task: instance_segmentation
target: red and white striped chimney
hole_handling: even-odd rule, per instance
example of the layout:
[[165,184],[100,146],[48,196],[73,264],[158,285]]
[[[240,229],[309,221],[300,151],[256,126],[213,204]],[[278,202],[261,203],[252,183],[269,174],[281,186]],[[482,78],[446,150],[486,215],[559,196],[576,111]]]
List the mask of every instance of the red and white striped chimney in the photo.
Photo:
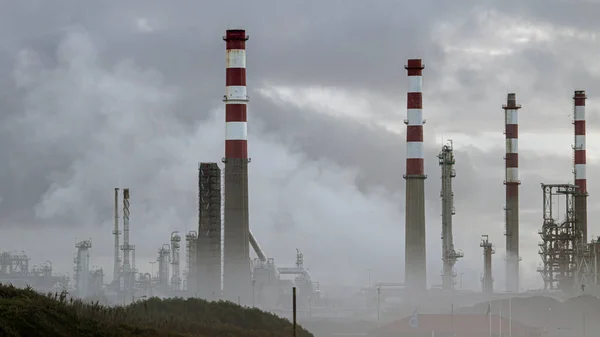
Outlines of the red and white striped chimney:
[[427,289],[426,256],[425,200],[424,193],[424,181],[426,177],[424,169],[423,133],[422,74],[423,67],[421,59],[409,59],[405,67],[408,73],[409,85],[407,96],[407,118],[404,122],[407,126],[406,173],[404,177],[406,181],[405,210],[405,283],[408,291],[414,294],[421,293]]
[[574,93],[574,133],[575,143],[573,148],[574,152],[574,169],[575,183],[578,187],[575,202],[576,218],[581,225],[583,243],[587,242],[587,191],[586,168],[586,131],[585,110],[586,92],[583,90],[576,90]]
[[422,71],[424,67],[421,59],[409,59],[406,68],[408,73],[409,87],[407,94],[407,119],[405,122],[407,125],[407,148],[406,171],[406,176],[415,175],[424,176],[423,132],[422,91]]
[[248,98],[246,84],[246,42],[248,39],[244,30],[227,30],[225,38],[226,44],[226,94],[224,99],[226,106],[226,133],[225,158],[248,158],[247,141],[247,106]]
[[506,290],[510,292],[519,292],[519,263],[520,259],[519,246],[519,184],[520,186],[518,167],[519,160],[518,151],[518,115],[521,105],[516,103],[516,93],[507,93],[507,103],[502,106],[505,112],[505,133],[506,143],[505,166],[505,186],[506,190],[505,219],[506,253]]

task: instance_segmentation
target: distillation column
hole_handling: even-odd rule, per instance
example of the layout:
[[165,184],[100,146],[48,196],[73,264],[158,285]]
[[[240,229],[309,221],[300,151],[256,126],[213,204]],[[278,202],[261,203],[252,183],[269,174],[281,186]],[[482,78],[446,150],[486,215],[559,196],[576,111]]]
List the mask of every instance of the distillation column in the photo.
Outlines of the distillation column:
[[164,244],[158,251],[158,283],[159,288],[165,293],[168,289],[169,274],[170,252],[170,247],[168,244]]
[[223,160],[225,167],[225,190],[224,211],[225,215],[224,238],[224,270],[223,293],[226,300],[247,304],[251,303],[251,270],[249,250],[248,180],[248,166],[249,162],[247,144],[247,104],[248,100],[246,84],[246,43],[248,39],[245,30],[227,30],[224,39],[226,43],[226,95],[224,95],[226,127],[225,156]]
[[505,182],[506,194],[505,217],[506,255],[506,290],[510,292],[519,292],[519,264],[520,260],[519,249],[519,186],[520,184],[518,172],[518,110],[522,107],[516,103],[516,95],[510,92],[507,96],[507,103],[502,106],[505,112],[505,130],[506,144],[505,167]]
[[80,298],[86,298],[89,294],[90,278],[89,280],[90,272],[90,257],[89,250],[92,246],[91,240],[85,240],[76,243],[77,253],[75,260],[75,266],[74,271],[76,272],[75,276],[77,295]]
[[456,251],[453,244],[453,234],[452,221],[455,211],[453,201],[454,196],[452,186],[452,179],[456,176],[454,168],[455,162],[451,140],[448,145],[444,145],[441,152],[438,157],[442,172],[441,179],[442,183],[442,187],[440,195],[442,199],[442,258],[443,264],[442,285],[443,289],[450,290],[455,289],[455,283],[454,279],[456,275],[454,268],[457,259],[464,257],[462,253]]
[[120,273],[121,267],[120,249],[119,233],[120,235],[119,226],[119,207],[118,202],[119,188],[114,188],[114,228],[113,232],[114,238],[114,261],[113,280],[113,284],[118,286],[120,281],[119,280]]
[[582,248],[587,242],[587,198],[588,194],[587,190],[586,169],[586,125],[585,110],[586,92],[583,90],[578,90],[574,92],[574,141],[575,143],[573,148],[574,154],[574,176],[576,188],[575,203],[576,222],[581,232]]
[[199,220],[198,237],[198,284],[197,288],[199,297],[208,300],[219,300],[221,293],[221,171],[217,163],[200,163],[198,180],[199,184],[198,189],[198,216]]
[[172,253],[171,260],[172,268],[171,285],[172,289],[177,291],[181,289],[181,284],[180,259],[180,244],[181,238],[177,231],[171,232],[171,255]]
[[198,297],[198,265],[197,261],[198,253],[197,255],[198,241],[198,233],[195,231],[190,231],[186,236],[186,251],[187,249],[186,260],[187,273],[186,284],[186,289],[189,296],[194,297]]
[[479,246],[483,248],[484,267],[484,271],[481,279],[482,285],[482,292],[490,294],[494,292],[493,288],[492,265],[492,256],[495,252],[493,245],[489,241],[488,235],[482,235],[482,240]]
[[407,118],[405,122],[407,126],[406,173],[404,177],[406,181],[405,214],[405,282],[409,292],[421,292],[427,290],[426,265],[426,239],[425,214],[424,181],[427,177],[424,173],[423,138],[422,85],[422,72],[424,68],[421,59],[409,59],[405,67],[408,73],[409,85],[407,96]]

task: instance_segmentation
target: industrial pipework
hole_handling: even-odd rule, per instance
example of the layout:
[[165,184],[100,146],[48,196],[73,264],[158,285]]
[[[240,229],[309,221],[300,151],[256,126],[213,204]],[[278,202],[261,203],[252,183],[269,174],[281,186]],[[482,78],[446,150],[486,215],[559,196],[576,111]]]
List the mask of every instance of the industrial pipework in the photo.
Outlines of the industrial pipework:
[[453,145],[450,139],[447,145],[443,145],[442,150],[438,157],[441,168],[441,175],[442,187],[440,195],[442,199],[442,259],[443,263],[442,282],[443,289],[450,290],[455,289],[455,280],[456,274],[454,267],[456,261],[464,256],[462,252],[457,252],[454,247],[453,242],[453,216],[455,213],[453,198],[452,180],[456,175],[454,168],[455,160],[453,150]]
[[249,235],[250,243],[256,253],[258,257],[261,262],[267,262],[267,258],[266,255],[257,241],[251,231],[249,231]]
[[223,38],[226,42],[226,93],[224,97],[226,127],[225,156],[223,160],[225,167],[225,190],[224,211],[225,215],[224,238],[224,270],[223,293],[226,300],[238,301],[242,304],[251,304],[251,269],[249,251],[248,181],[248,165],[250,161],[247,146],[247,108],[248,98],[246,84],[246,42],[248,38],[244,29],[227,30]]
[[407,118],[404,122],[407,126],[406,172],[404,176],[406,180],[405,235],[405,274],[406,286],[410,292],[422,292],[427,289],[426,260],[426,238],[424,182],[426,178],[424,171],[423,138],[423,126],[425,122],[423,118],[422,89],[422,72],[424,68],[421,59],[409,59],[405,68],[408,72],[409,86],[407,97]]
[[518,170],[518,111],[521,107],[516,101],[516,95],[510,92],[507,96],[507,103],[501,107],[505,110],[505,130],[506,144],[505,167],[505,182],[506,194],[505,217],[506,255],[506,290],[510,292],[519,292],[519,264],[520,260],[519,249],[519,186],[520,184]]
[[490,243],[488,235],[482,235],[482,239],[480,245],[483,249],[483,253],[484,265],[483,264],[484,271],[481,279],[483,292],[489,294],[493,293],[493,287],[492,264],[492,255],[496,252],[491,242]]

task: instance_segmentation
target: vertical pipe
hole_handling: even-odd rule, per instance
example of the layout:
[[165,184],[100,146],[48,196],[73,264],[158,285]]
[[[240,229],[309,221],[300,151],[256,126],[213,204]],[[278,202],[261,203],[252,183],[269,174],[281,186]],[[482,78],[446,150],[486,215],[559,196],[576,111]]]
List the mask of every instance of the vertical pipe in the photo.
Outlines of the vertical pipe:
[[407,289],[412,292],[420,292],[425,291],[427,286],[426,269],[426,241],[424,197],[424,181],[426,177],[424,172],[423,137],[422,84],[422,71],[424,67],[421,59],[409,59],[405,68],[408,74],[409,86],[407,97],[407,118],[404,123],[407,125],[406,172],[404,176],[406,180],[405,235],[405,277]]
[[244,29],[226,30],[226,36],[222,39],[226,40],[226,93],[224,97],[226,126],[225,155],[223,160],[225,164],[225,191],[224,210],[225,214],[224,243],[224,291],[225,299],[233,300],[238,295],[244,304],[250,302],[251,292],[251,270],[249,250],[248,189],[248,166],[249,162],[247,144],[247,106],[248,98],[246,84],[246,42],[248,38]]
[[586,123],[585,110],[586,92],[583,90],[576,90],[574,93],[574,133],[575,143],[573,147],[574,155],[574,171],[575,185],[577,186],[575,198],[575,203],[576,221],[580,228],[582,242],[584,246],[587,241],[587,198],[588,194],[587,189],[586,166]]
[[519,263],[520,259],[519,252],[519,188],[520,184],[518,170],[518,110],[522,107],[516,101],[516,95],[510,92],[507,96],[507,103],[502,106],[505,112],[505,130],[506,144],[505,167],[505,180],[506,196],[505,215],[506,257],[506,290],[510,292],[519,292]]
[[509,299],[509,337],[512,337],[512,300],[511,302],[512,298],[510,296]]
[[297,328],[297,300],[296,287],[293,287],[293,304],[292,302],[293,308],[293,336],[296,337],[297,331],[296,332]]
[[119,262],[121,262],[119,248],[120,248],[119,233],[120,235],[119,228],[119,209],[118,200],[119,188],[114,188],[114,228],[113,232],[114,238],[114,263],[113,278],[113,282],[118,284],[119,280],[119,275],[121,267]]

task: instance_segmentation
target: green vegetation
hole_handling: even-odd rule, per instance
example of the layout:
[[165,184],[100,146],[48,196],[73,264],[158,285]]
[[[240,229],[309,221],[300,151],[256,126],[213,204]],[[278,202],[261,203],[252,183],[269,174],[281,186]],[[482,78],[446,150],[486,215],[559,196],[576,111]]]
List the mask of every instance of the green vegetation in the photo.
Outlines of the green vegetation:
[[[287,320],[256,309],[243,308],[230,302],[208,302],[197,299],[169,299],[163,300],[156,298],[140,301],[126,307],[105,307],[96,303],[88,304],[78,300],[67,299],[67,293],[42,295],[31,289],[19,289],[9,285],[0,285],[0,336],[46,337],[61,336],[92,336],[96,337],[111,336],[119,337],[134,336],[187,336],[210,337],[292,337],[292,324]],[[313,335],[299,326],[297,337],[312,337]]]

